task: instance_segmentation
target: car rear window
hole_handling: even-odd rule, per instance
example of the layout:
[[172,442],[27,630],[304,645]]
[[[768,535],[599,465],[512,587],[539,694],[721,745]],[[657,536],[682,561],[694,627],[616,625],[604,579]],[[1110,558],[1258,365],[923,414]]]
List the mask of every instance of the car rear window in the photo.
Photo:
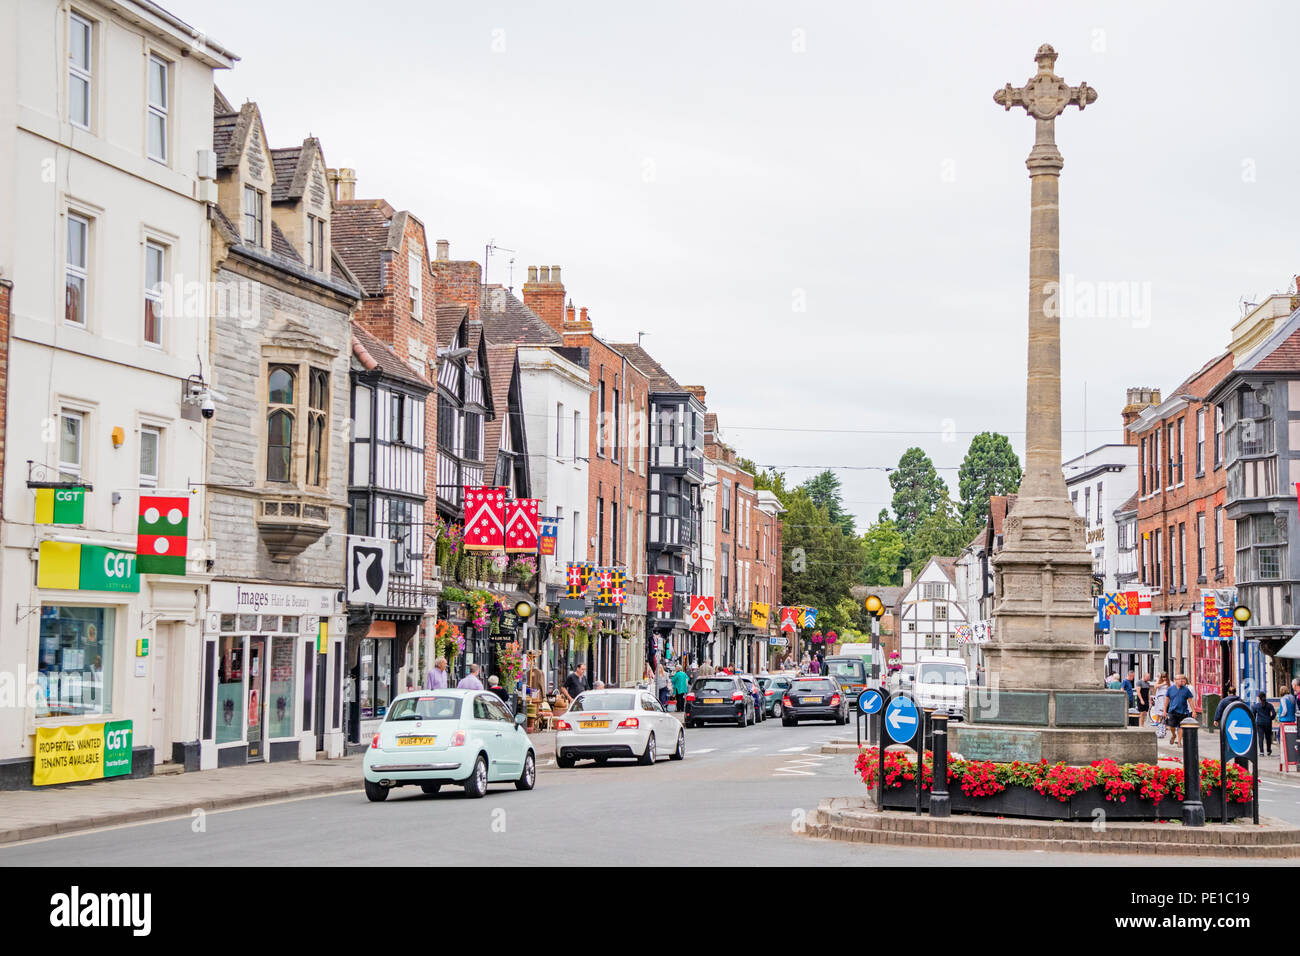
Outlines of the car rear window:
[[387,713],[387,721],[408,720],[450,720],[459,719],[461,711],[462,698],[458,696],[446,696],[431,695],[415,697],[401,698],[392,704]]
[[731,694],[735,689],[735,681],[731,678],[706,678],[697,681],[694,687],[696,693],[706,692],[718,694],[722,693]]
[[636,695],[629,693],[610,693],[594,694],[589,693],[578,696],[569,709],[576,712],[609,711],[630,711],[636,709],[635,701]]
[[807,692],[811,693],[822,692],[827,692],[833,689],[832,684],[829,680],[799,680],[794,683],[791,689],[798,692]]
[[827,661],[828,675],[838,678],[845,678],[857,681],[865,680],[865,667],[863,661],[851,660],[843,661]]

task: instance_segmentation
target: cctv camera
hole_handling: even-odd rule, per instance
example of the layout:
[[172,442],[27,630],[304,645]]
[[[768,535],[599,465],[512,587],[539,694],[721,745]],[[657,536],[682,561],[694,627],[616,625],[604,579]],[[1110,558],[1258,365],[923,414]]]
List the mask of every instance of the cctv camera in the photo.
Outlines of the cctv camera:
[[215,403],[210,392],[205,391],[202,395],[200,401],[200,408],[202,416],[206,419],[212,419],[215,414]]

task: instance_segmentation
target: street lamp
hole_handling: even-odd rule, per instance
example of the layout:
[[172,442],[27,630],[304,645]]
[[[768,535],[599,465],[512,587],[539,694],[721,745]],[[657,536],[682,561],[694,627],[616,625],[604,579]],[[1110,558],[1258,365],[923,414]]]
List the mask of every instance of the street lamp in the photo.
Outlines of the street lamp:
[[880,638],[879,623],[880,619],[883,615],[885,607],[881,598],[877,595],[871,594],[865,600],[864,605],[865,609],[872,619],[872,665],[871,676],[874,684],[879,678]]

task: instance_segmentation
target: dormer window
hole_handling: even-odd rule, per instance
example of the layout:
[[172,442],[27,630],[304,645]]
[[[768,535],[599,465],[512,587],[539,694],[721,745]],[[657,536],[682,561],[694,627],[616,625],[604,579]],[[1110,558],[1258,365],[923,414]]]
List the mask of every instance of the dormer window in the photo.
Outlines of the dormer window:
[[318,271],[325,271],[325,221],[321,218],[308,214],[307,219],[307,226],[306,257],[309,267]]
[[263,205],[264,193],[252,186],[245,185],[243,199],[243,215],[244,221],[243,238],[248,243],[259,247],[263,247]]

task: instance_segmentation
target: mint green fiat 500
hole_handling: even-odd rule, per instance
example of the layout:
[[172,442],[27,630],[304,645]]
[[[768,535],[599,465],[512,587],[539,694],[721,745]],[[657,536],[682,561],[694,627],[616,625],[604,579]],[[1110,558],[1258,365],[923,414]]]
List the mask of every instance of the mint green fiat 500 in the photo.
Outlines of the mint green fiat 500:
[[392,788],[417,784],[426,793],[436,793],[445,783],[463,787],[469,797],[483,797],[490,783],[511,782],[519,790],[532,790],[536,779],[536,750],[524,730],[525,717],[521,714],[513,718],[501,699],[491,692],[463,689],[404,692],[393,700],[363,759],[364,789],[370,801],[384,801]]

